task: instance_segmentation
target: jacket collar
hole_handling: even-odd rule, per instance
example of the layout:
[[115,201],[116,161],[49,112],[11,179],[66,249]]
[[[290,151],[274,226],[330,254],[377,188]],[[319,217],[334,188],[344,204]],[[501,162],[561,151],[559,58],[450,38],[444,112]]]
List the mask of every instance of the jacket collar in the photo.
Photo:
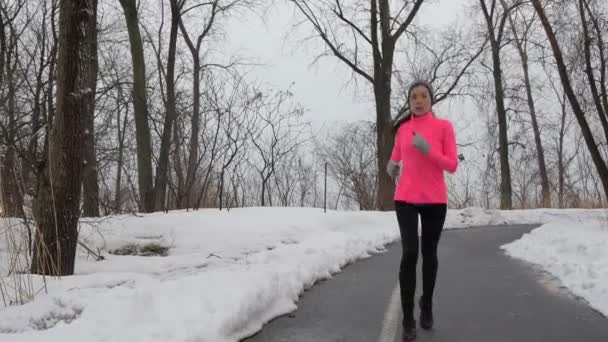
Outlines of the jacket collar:
[[431,112],[427,112],[421,115],[417,115],[413,113],[411,113],[411,118],[415,121],[423,121],[428,120],[428,119],[433,117],[435,115]]

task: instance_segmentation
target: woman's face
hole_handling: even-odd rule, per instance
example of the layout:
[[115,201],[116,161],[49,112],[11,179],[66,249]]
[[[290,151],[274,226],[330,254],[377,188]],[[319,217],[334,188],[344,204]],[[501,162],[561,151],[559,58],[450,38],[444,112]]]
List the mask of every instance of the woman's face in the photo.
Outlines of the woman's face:
[[416,87],[412,89],[409,100],[410,104],[411,111],[416,115],[420,115],[431,111],[431,101],[430,94],[427,88],[421,85]]

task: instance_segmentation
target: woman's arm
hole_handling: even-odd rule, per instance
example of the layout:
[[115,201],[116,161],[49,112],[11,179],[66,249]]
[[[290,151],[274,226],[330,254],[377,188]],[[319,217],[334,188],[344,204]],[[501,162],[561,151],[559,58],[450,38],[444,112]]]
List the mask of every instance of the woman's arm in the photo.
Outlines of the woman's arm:
[[456,172],[458,165],[458,157],[457,146],[453,126],[449,121],[445,121],[442,131],[443,135],[442,141],[443,141],[441,148],[431,148],[428,157],[437,165],[444,170],[450,173]]
[[389,162],[387,163],[386,170],[390,177],[394,179],[398,178],[400,174],[400,166],[399,162],[401,161],[401,150],[399,136],[398,131],[395,135],[394,144]]
[[399,135],[400,137],[399,131],[397,131],[395,135],[394,143],[391,155],[390,160],[398,162],[399,161],[401,161],[401,149]]

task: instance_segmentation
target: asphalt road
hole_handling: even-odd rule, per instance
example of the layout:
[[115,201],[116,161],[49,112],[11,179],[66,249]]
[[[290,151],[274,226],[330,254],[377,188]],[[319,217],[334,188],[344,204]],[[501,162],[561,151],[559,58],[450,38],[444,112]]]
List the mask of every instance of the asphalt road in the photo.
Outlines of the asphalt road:
[[[552,342],[567,341],[608,342],[608,319],[571,295],[547,274],[531,265],[506,256],[499,246],[517,239],[534,227],[530,226],[509,226],[444,231],[439,249],[440,262],[435,301],[435,328],[429,332],[419,329],[418,341],[441,341],[494,342],[509,341]],[[317,284],[302,295],[298,304],[299,308],[291,314],[278,318],[267,324],[261,332],[242,342],[400,342],[400,324],[401,316],[398,293],[396,289],[401,251],[400,243],[390,245],[386,252],[350,265],[331,279]],[[416,296],[420,294],[420,279]]]

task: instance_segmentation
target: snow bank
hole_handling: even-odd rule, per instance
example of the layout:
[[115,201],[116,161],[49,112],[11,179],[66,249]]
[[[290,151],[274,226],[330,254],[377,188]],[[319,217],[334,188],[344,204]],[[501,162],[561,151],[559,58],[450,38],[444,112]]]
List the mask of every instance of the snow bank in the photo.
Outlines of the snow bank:
[[528,261],[537,265],[557,278],[571,293],[586,300],[590,306],[608,316],[608,225],[600,223],[578,223],[568,219],[545,225],[525,235],[520,239],[502,247],[508,255]]
[[[49,294],[40,294],[33,303],[0,309],[0,334],[2,341],[30,341],[35,338],[48,338],[67,341],[235,341],[260,329],[262,325],[274,317],[294,310],[299,296],[305,288],[341,269],[346,264],[382,250],[383,246],[398,239],[393,215],[385,213],[325,213],[317,209],[248,208],[228,211],[206,210],[187,212],[157,213],[141,217],[125,216],[106,218],[96,222],[83,222],[80,235],[82,241],[94,250],[102,250],[106,259],[97,263],[83,251],[79,251],[75,275],[58,280],[47,278]],[[151,243],[170,247],[168,256],[120,256],[106,253],[129,244],[142,245]],[[41,278],[34,278],[35,286],[41,288]]]
[[[96,261],[79,247],[75,275],[58,279],[46,278],[48,293],[40,293],[32,303],[0,309],[0,340],[5,341],[31,341],[38,338],[66,341],[147,341],[185,341],[232,342],[257,331],[272,318],[294,310],[300,294],[317,281],[340,271],[346,264],[382,251],[386,245],[400,239],[394,212],[337,212],[306,208],[245,208],[222,211],[212,209],[190,212],[180,211],[137,216],[127,215],[82,221],[79,239],[95,251],[101,251],[106,260]],[[459,228],[486,225],[541,223],[568,217],[572,220],[594,222],[603,219],[603,211],[585,210],[542,210],[504,212],[470,208],[448,211],[447,228]],[[148,244],[169,248],[167,256],[147,256],[115,255],[108,252],[129,245],[143,246]],[[5,275],[8,258],[5,234],[0,234],[0,274],[6,284],[13,280]],[[42,289],[42,278],[33,277],[35,289]],[[7,230],[8,220],[0,221],[0,229]]]

